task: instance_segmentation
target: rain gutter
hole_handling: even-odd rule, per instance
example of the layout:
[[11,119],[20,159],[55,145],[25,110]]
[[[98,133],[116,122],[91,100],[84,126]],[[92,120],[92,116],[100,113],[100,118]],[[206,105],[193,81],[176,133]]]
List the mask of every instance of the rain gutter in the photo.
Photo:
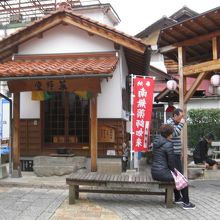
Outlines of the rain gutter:
[[26,76],[4,77],[0,77],[0,81],[4,81],[21,80],[40,80],[57,79],[68,79],[85,78],[106,78],[111,77],[114,75],[112,74],[82,74],[79,74],[75,75],[71,75],[53,76]]

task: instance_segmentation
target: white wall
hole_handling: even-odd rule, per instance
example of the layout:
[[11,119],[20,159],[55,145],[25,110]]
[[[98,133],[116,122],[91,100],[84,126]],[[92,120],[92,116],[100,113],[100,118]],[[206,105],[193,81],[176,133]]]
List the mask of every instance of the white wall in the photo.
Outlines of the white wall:
[[[121,69],[120,73],[121,71],[121,86],[122,88],[126,88],[126,78],[128,74],[128,69],[127,64],[124,53],[122,50],[120,54],[121,58],[120,61],[121,59],[120,65],[121,63],[120,67]],[[126,120],[129,120],[129,115],[127,111],[126,113],[126,111],[122,109],[122,118]]]
[[159,54],[160,53],[153,52],[151,56],[150,65],[151,65],[165,72],[166,74],[167,72],[166,67],[165,67],[163,55]]
[[98,95],[98,118],[121,118],[129,120],[128,119],[126,113],[122,108],[122,88],[125,88],[126,84],[126,77],[128,74],[128,70],[124,54],[122,50],[120,51],[119,52],[119,61],[116,69],[114,73],[112,78],[108,80],[102,80],[101,87],[101,94]]
[[87,17],[91,18],[91,19],[99,22],[106,25],[113,26],[113,24],[111,20],[110,21],[109,17],[102,13],[104,12],[100,11],[94,10],[92,11],[74,11],[75,13],[86,16]]
[[114,44],[110,41],[101,37],[95,35],[90,37],[87,32],[75,27],[68,25],[69,26],[63,25],[59,25],[54,28],[48,31],[43,34],[43,38],[34,38],[26,42],[19,46],[19,54],[38,54],[71,53],[95,52],[114,51]]
[[194,109],[200,109],[215,108],[219,108],[220,110],[220,97],[217,97],[213,98],[204,98],[202,99],[198,98],[194,98],[189,101],[187,105],[187,110]]
[[102,80],[101,85],[101,94],[98,95],[98,101],[97,99],[98,108],[97,110],[98,118],[121,118],[122,112],[122,102],[121,85],[120,80],[121,76],[119,65],[117,65],[117,67],[114,73],[112,78],[108,80],[104,79]]
[[31,92],[21,92],[20,97],[20,117],[21,119],[36,118],[40,118],[40,101],[33,101],[31,98]]
[[120,51],[120,66],[122,75],[121,79],[121,83],[123,88],[126,88],[126,77],[128,74],[128,69],[127,64],[124,53],[123,51]]

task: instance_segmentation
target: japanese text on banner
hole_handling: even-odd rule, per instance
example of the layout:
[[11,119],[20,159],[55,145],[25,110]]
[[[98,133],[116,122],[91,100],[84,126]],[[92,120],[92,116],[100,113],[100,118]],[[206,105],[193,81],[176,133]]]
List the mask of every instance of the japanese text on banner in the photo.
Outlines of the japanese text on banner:
[[147,77],[135,76],[133,79],[133,107],[132,128],[132,148],[134,152],[145,151],[147,151],[148,145],[148,141],[150,133],[150,124],[152,112],[153,92],[154,86],[154,82],[153,78]]

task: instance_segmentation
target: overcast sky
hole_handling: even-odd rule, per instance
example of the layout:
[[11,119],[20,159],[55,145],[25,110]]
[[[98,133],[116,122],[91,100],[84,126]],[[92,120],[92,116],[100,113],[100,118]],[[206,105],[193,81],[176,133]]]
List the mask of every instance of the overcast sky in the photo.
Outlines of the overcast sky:
[[103,3],[110,3],[120,18],[121,22],[117,28],[129,34],[134,35],[138,33],[165,15],[169,17],[170,16],[184,6],[186,6],[195,11],[201,13],[214,8],[220,6],[220,0],[99,0]]

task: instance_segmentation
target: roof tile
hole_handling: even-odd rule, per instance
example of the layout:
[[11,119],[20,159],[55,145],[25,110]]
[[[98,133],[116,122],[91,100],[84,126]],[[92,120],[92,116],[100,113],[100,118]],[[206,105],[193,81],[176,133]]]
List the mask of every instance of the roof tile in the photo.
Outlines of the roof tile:
[[66,59],[60,58],[44,60],[35,59],[31,60],[22,60],[8,61],[3,64],[0,64],[0,78],[6,77],[37,76],[43,76],[62,75],[95,74],[105,74],[112,73],[115,69],[119,58],[114,55],[110,56],[104,57],[98,57],[96,56],[88,58],[82,57],[78,58]]

